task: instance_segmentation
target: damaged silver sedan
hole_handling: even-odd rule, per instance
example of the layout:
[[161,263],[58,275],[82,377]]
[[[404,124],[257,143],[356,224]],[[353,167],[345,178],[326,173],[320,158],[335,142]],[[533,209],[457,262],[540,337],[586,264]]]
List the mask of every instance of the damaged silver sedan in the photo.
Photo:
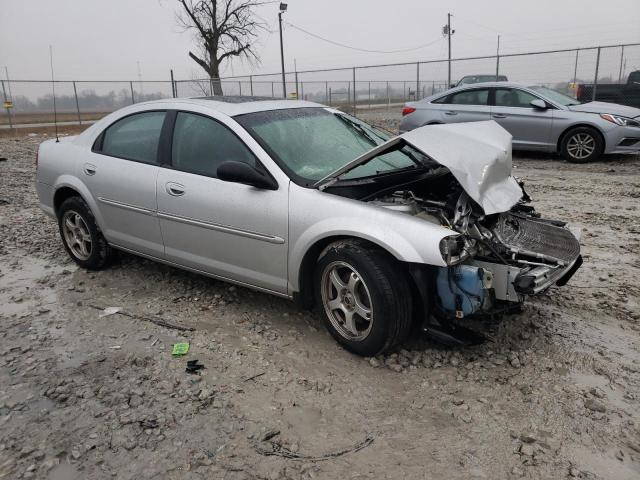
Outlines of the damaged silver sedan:
[[432,334],[454,339],[459,319],[509,311],[527,296],[541,293],[553,285],[564,285],[581,265],[579,235],[561,221],[540,218],[520,185],[511,175],[511,136],[494,122],[428,126],[395,137],[335,109],[308,102],[220,97],[155,101],[131,106],[109,115],[78,136],[40,145],[36,182],[41,207],[58,221],[62,241],[71,258],[83,268],[98,269],[107,266],[117,248],[181,268],[292,299],[319,310],[331,335],[349,351],[372,356],[404,342],[416,324]]

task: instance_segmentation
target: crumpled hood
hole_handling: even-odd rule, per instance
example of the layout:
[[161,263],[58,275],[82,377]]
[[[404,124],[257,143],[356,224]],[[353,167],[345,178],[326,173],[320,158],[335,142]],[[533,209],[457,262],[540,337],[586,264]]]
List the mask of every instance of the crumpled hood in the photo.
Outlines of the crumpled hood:
[[336,181],[340,176],[358,166],[365,163],[374,157],[395,146],[403,140],[450,170],[452,174],[469,196],[479,204],[487,215],[508,211],[520,200],[523,194],[522,189],[511,175],[512,163],[511,135],[494,121],[424,126],[395,137],[367,152],[348,164],[319,181],[316,186],[322,189]]
[[634,118],[640,116],[640,109],[628,106],[605,102],[599,102],[590,102],[578,105],[572,105],[567,107],[572,111],[575,111],[589,113],[603,114],[605,113],[623,116],[629,118]]
[[507,211],[519,201],[523,194],[522,189],[511,175],[512,167],[512,136],[503,128],[494,121],[483,121],[481,122],[459,123],[443,125],[428,125],[400,135],[404,140],[450,170],[467,194],[479,204],[487,215]]

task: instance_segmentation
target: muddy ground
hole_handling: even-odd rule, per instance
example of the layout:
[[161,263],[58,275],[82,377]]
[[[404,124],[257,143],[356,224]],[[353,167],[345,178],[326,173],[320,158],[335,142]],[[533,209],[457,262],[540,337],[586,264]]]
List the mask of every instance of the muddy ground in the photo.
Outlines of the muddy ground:
[[[509,315],[498,325],[485,325],[491,341],[476,347],[448,348],[417,337],[387,358],[361,359],[344,351],[328,336],[318,318],[289,302],[123,254],[114,266],[102,272],[83,271],[70,262],[62,247],[55,223],[38,209],[33,184],[35,151],[40,137],[0,140],[0,203],[0,478],[62,479],[216,478],[233,479],[474,479],[533,478],[636,479],[640,477],[640,158],[618,158],[587,165],[571,165],[550,156],[515,157],[515,170],[544,216],[568,220],[582,228],[585,264],[568,285],[529,301],[522,314]],[[196,330],[183,332],[119,314],[101,317],[99,308],[120,307],[132,315],[163,319]],[[173,343],[188,340],[192,348],[184,358],[171,357]],[[198,359],[206,367],[198,376],[185,373],[186,360]]]

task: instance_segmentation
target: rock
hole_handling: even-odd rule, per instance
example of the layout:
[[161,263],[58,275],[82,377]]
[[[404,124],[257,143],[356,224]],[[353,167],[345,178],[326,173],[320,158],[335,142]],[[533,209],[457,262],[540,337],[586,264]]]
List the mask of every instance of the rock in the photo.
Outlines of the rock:
[[590,389],[590,393],[595,397],[600,399],[605,398],[606,395],[605,392],[600,389],[596,387],[594,387]]
[[71,452],[71,455],[73,459],[78,460],[82,455],[82,454],[79,450],[75,449],[74,448]]
[[133,408],[135,408],[139,406],[143,403],[143,399],[139,396],[137,395],[133,395],[129,400],[129,406]]
[[536,438],[530,435],[526,434],[520,434],[518,438],[524,443],[529,444],[535,443],[536,442]]
[[589,398],[585,400],[584,405],[586,408],[592,411],[602,413],[606,412],[606,406],[601,402],[600,401],[593,398]]
[[380,362],[377,358],[373,357],[372,356],[369,360],[369,364],[373,367],[376,368],[380,367]]
[[454,405],[459,406],[464,404],[464,400],[459,398],[454,398],[452,401],[452,402]]
[[577,468],[573,467],[571,467],[569,471],[569,475],[572,477],[577,478],[579,477],[581,472]]
[[393,364],[388,367],[395,372],[400,373],[403,371],[403,366],[399,364]]
[[533,445],[529,444],[523,444],[520,448],[520,454],[522,455],[529,456],[533,456],[535,452]]

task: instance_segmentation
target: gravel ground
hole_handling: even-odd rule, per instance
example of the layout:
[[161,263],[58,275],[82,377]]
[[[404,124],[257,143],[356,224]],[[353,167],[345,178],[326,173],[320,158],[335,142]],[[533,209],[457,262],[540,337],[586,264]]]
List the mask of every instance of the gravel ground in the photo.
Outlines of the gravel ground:
[[[0,478],[68,479],[211,478],[240,479],[396,479],[544,478],[637,479],[640,475],[640,259],[640,158],[615,158],[584,166],[567,164],[552,157],[515,157],[515,168],[543,215],[563,219],[582,227],[585,264],[568,285],[529,301],[522,313],[504,318],[503,322],[484,326],[491,340],[477,347],[451,349],[417,338],[385,358],[362,359],[343,351],[325,332],[318,318],[286,301],[123,254],[114,266],[102,272],[86,272],[70,262],[62,247],[55,223],[38,210],[33,184],[35,150],[42,136],[0,141],[0,213]],[[160,318],[194,330],[184,332],[120,314],[101,317],[99,308],[116,306],[137,317]],[[170,349],[176,341],[188,341],[192,348],[184,358],[172,358]],[[186,360],[198,359],[205,367],[198,376],[185,373]],[[398,121],[377,119],[393,129]]]

